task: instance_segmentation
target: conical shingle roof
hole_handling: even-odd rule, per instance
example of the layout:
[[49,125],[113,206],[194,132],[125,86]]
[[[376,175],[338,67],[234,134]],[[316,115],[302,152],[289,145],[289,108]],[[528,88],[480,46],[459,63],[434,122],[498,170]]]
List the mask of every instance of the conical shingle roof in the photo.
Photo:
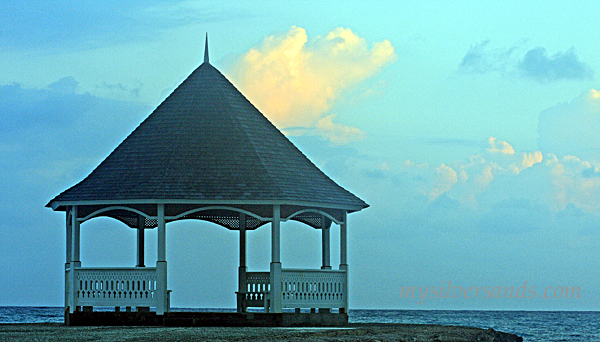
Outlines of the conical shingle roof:
[[84,180],[55,197],[48,205],[56,209],[70,204],[147,203],[151,201],[175,203],[221,203],[229,202],[253,204],[280,203],[284,204],[320,206],[355,211],[368,207],[366,203],[338,185],[321,171],[249,102],[205,57],[205,61]]

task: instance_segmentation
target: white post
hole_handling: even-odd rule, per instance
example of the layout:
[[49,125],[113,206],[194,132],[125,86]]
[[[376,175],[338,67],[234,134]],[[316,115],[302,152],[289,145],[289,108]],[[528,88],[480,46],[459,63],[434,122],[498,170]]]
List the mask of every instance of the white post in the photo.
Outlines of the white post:
[[144,255],[145,243],[144,239],[145,237],[145,218],[143,215],[139,215],[138,219],[137,240],[137,263],[136,267],[145,267],[145,259]]
[[81,267],[80,254],[80,223],[78,220],[78,210],[77,206],[72,206],[72,245],[73,243],[72,250],[72,258],[71,265],[75,267]]
[[70,305],[69,300],[70,300],[69,296],[70,290],[69,292],[70,286],[70,277],[73,273],[70,268],[70,264],[72,257],[72,220],[70,216],[71,214],[71,208],[67,207],[66,212],[66,254],[65,273],[66,271],[65,278],[65,309],[69,308]]
[[164,315],[164,313],[169,311],[167,300],[167,273],[166,250],[166,233],[165,210],[165,204],[157,204],[157,226],[158,224],[157,233],[157,266],[156,264],[157,272],[157,306],[156,311],[157,315]]
[[282,299],[281,274],[282,267],[280,257],[280,205],[274,205],[273,210],[273,217],[271,229],[271,253],[270,276],[270,291],[271,311],[275,313],[282,313]]
[[344,211],[341,225],[340,226],[340,264],[339,269],[345,271],[345,281],[343,293],[344,297],[344,308],[339,308],[341,313],[341,309],[343,309],[347,314],[348,310],[348,299],[349,291],[348,287],[349,271],[347,261],[347,213],[348,212]]
[[237,308],[238,312],[245,312],[245,306],[243,302],[245,298],[245,292],[247,292],[246,274],[247,272],[246,258],[247,254],[246,249],[246,216],[244,213],[240,213],[239,218],[240,239],[239,241],[240,247],[238,277],[238,299]]
[[340,226],[340,269],[343,269],[343,265],[347,268],[347,219],[347,214],[344,210],[343,216],[343,220]]
[[80,224],[78,220],[78,210],[77,206],[72,206],[71,211],[71,231],[72,229],[71,238],[71,256],[70,269],[71,267],[69,286],[69,307],[70,313],[74,313],[76,309],[76,287],[75,268],[81,267],[80,254]]
[[71,208],[67,208],[66,213],[66,260],[65,269],[69,268],[72,257],[72,225],[71,212]]
[[330,256],[330,230],[328,226],[328,219],[323,215],[321,216],[322,244],[322,265],[321,269],[331,269]]

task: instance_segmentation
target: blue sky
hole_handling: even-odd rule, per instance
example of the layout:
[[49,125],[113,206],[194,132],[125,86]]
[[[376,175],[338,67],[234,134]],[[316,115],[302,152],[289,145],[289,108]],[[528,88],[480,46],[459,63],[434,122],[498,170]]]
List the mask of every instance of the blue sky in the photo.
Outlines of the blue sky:
[[[0,3],[0,202],[0,247],[4,256],[0,271],[0,305],[63,305],[64,215],[43,207],[51,198],[88,175],[202,60],[205,33],[209,32],[210,60],[319,167],[339,183],[369,203],[371,207],[350,217],[349,253],[352,308],[595,310],[599,308],[600,192],[600,101],[597,4],[592,2],[507,1],[494,3],[474,1],[285,2],[149,1],[58,2],[9,0]],[[237,266],[237,234],[208,223],[179,221],[168,225],[169,286],[173,291],[173,306],[234,307]],[[135,232],[109,219],[95,219],[82,225],[82,264],[93,266],[127,266],[135,264]],[[400,298],[401,286],[442,287],[449,281],[461,287],[535,287],[538,293],[549,287],[580,287],[580,298],[453,298],[418,300]],[[320,260],[318,231],[288,222],[282,232],[284,267],[317,267]],[[267,269],[270,257],[259,251],[269,244],[268,228],[249,233],[249,269]],[[150,232],[147,244],[147,264],[155,261],[155,233]],[[334,242],[332,264],[340,262]],[[340,235],[334,228],[332,242]]]

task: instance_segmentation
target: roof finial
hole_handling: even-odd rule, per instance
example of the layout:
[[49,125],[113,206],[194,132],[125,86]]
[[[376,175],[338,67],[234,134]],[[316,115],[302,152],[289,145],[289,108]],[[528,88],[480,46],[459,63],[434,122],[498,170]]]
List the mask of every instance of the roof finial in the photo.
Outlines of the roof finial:
[[208,33],[206,33],[205,46],[204,59],[204,63],[209,63],[209,59],[208,44]]

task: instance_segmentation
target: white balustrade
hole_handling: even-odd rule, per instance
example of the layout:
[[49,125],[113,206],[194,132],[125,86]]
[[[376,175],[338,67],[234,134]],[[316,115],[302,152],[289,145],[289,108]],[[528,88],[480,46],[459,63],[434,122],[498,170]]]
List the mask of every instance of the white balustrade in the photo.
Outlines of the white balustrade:
[[265,307],[266,303],[266,297],[269,291],[270,287],[270,276],[269,272],[246,272],[246,285],[245,292],[243,293],[245,305],[247,307]]
[[135,267],[133,268],[75,268],[73,276],[75,277],[75,306],[119,306],[142,307],[156,307],[156,297],[157,275],[156,268],[145,268]]
[[[282,269],[282,306],[285,308],[344,308],[346,304],[345,299],[347,295],[346,288],[346,280],[347,274],[345,270],[297,269]],[[268,304],[264,301],[269,297],[269,283],[270,281],[269,272],[246,272],[246,290],[243,294],[246,307],[262,307]]]
[[345,307],[346,287],[346,271],[342,270],[306,270],[282,269],[282,285],[283,307],[290,308],[341,308]]

